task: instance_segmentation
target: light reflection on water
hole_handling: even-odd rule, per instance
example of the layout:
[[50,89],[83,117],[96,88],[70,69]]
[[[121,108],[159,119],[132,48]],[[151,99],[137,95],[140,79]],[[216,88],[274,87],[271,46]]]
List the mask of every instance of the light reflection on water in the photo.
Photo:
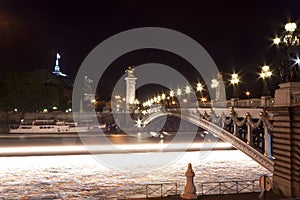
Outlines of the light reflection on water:
[[[180,183],[181,189],[185,181],[184,174],[188,163],[191,162],[196,175],[194,183],[217,181],[234,180],[257,179],[263,174],[268,174],[269,172],[254,161],[241,152],[236,150],[230,150],[228,151],[212,151],[209,155],[204,158],[197,152],[186,152],[182,158],[166,167],[159,170],[153,171],[156,166],[124,160],[123,163],[124,167],[128,169],[127,173],[107,168],[97,162],[92,156],[86,155],[54,156],[22,157],[0,157],[0,199],[70,199],[112,199],[118,197],[123,198],[134,192],[129,190],[134,184],[153,183],[168,181]],[[119,154],[105,154],[113,159],[118,158]],[[167,156],[177,152],[166,152]]]

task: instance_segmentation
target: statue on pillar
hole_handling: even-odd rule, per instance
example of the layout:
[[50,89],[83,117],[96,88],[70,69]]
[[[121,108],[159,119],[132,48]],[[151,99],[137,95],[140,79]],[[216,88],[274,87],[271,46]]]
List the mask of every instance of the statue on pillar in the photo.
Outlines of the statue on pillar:
[[185,199],[196,199],[198,198],[196,193],[196,189],[194,184],[194,180],[193,179],[195,175],[194,171],[193,171],[191,163],[190,164],[189,162],[187,171],[185,172],[186,180],[186,184],[184,190],[184,191],[181,195],[182,198]]

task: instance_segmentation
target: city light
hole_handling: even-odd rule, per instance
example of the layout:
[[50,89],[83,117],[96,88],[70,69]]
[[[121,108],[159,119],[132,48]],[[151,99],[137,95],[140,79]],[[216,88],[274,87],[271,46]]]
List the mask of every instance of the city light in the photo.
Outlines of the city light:
[[179,87],[177,90],[177,94],[176,92],[177,96],[180,96],[182,93],[182,91]]
[[186,94],[190,94],[191,92],[191,87],[190,86],[186,86],[185,90]]
[[298,56],[295,60],[295,64],[300,64],[300,58]]
[[201,102],[203,102],[203,103],[207,101],[207,98],[203,97],[201,98]]
[[239,82],[238,74],[234,73],[230,76],[232,76],[231,81],[230,79],[231,84],[238,84]]
[[165,100],[166,99],[166,95],[163,93],[161,96],[162,100]]
[[281,39],[277,37],[273,39],[273,43],[276,45],[279,45],[281,41]]
[[267,78],[271,76],[272,76],[272,72],[270,71],[270,67],[268,65],[264,65],[262,68],[262,70],[260,74],[260,77],[263,79]]
[[201,92],[203,89],[203,85],[201,83],[197,83],[197,89],[196,87],[197,91]]
[[217,79],[212,79],[211,83],[211,87],[214,88],[218,87],[218,83]]
[[175,95],[173,90],[171,90],[169,95],[171,96],[169,97],[174,97],[174,95]]
[[285,26],[285,30],[290,32],[294,32],[295,31],[297,27],[296,23],[287,23]]

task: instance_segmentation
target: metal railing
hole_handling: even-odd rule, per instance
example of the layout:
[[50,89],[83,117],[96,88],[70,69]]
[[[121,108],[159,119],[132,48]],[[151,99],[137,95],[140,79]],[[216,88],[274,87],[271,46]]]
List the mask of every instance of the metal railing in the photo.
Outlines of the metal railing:
[[241,193],[256,192],[260,192],[261,190],[259,183],[259,180],[244,180],[240,181],[231,181],[215,182],[211,182],[201,183],[200,186],[200,194],[203,195],[223,194],[236,194]]
[[134,194],[128,194],[127,197],[134,198],[146,198],[146,199],[150,198],[159,197],[161,198],[167,196],[173,195],[177,195],[178,193],[178,183],[174,182],[165,182],[161,183],[157,183],[141,184],[137,184],[131,187],[130,191],[134,191]]

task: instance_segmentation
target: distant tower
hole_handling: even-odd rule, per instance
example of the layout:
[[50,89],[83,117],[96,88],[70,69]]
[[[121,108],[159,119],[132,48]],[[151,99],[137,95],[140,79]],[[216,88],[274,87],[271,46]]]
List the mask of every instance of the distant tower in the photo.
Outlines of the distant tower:
[[59,60],[61,58],[58,52],[56,55],[56,60],[54,68],[54,71],[52,73],[58,76],[66,76],[68,75],[64,74],[60,71]]
[[135,87],[137,78],[134,75],[134,68],[130,66],[129,66],[127,70],[125,72],[129,73],[127,74],[129,75],[125,78],[126,82],[126,107],[128,108],[134,103],[135,99]]

